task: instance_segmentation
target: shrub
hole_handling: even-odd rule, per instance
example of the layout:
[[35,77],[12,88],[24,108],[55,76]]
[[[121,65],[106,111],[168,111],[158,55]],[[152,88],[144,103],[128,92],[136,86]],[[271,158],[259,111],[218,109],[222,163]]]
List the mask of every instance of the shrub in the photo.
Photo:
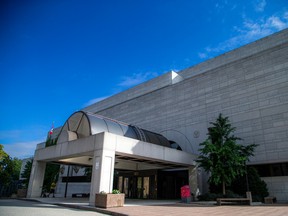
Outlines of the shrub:
[[[248,167],[247,170],[249,189],[250,190],[252,194],[252,198],[254,202],[263,202],[265,197],[269,195],[266,183],[262,180],[261,179],[256,169],[252,167]],[[231,187],[234,192],[240,194],[245,194],[247,190],[246,180],[246,176],[241,176],[243,177],[240,177],[232,183]]]
[[112,189],[112,194],[120,194],[120,191],[116,189],[114,189],[113,191]]
[[217,198],[239,198],[244,197],[237,194],[230,192],[228,193],[224,195],[221,193],[208,193],[201,195],[200,195],[197,197],[199,201],[216,201]]

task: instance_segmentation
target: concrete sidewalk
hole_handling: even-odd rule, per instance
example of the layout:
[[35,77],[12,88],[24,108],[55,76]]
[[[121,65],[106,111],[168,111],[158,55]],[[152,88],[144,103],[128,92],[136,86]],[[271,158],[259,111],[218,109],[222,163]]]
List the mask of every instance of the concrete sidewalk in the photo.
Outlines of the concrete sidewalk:
[[104,213],[110,215],[117,215],[122,216],[126,215],[133,216],[163,216],[170,215],[176,216],[197,215],[201,216],[202,215],[224,216],[239,215],[248,216],[246,215],[261,216],[267,215],[280,216],[288,216],[288,204],[279,204],[265,205],[263,204],[250,206],[244,205],[231,205],[217,206],[215,202],[194,202],[189,204],[181,203],[177,200],[134,200],[126,199],[125,202],[124,207],[111,208],[105,209],[93,207],[88,205],[88,199],[82,198],[36,198],[35,200],[40,202],[58,205],[67,207],[99,212]]

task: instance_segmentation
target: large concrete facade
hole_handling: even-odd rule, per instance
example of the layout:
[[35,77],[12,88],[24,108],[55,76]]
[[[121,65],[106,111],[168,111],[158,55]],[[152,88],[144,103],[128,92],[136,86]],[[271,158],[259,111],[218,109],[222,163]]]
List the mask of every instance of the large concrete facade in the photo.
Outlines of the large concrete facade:
[[[250,161],[249,165],[267,165],[280,164],[282,171],[278,176],[266,176],[262,179],[268,184],[270,195],[275,196],[281,201],[288,200],[288,189],[287,185],[288,161],[288,29],[275,34],[192,67],[188,68],[177,73],[172,71],[87,107],[83,109],[83,112],[98,114],[127,123],[161,134],[181,147],[181,151],[158,145],[105,132],[81,138],[71,130],[67,129],[65,139],[59,138],[56,146],[45,147],[41,145],[36,149],[28,191],[28,197],[40,196],[46,162],[53,162],[91,165],[93,169],[90,194],[94,194],[103,190],[111,193],[114,169],[125,169],[135,171],[142,170],[171,168],[174,164],[188,171],[189,183],[194,194],[207,192],[207,175],[202,175],[200,170],[195,165],[195,160],[198,153],[199,144],[207,138],[207,129],[220,113],[228,117],[236,128],[236,135],[243,139],[242,144],[258,144],[255,155]],[[93,205],[95,197],[90,195],[90,204]]]
[[[197,65],[176,73],[172,71],[161,76],[87,107],[83,110],[134,124],[162,134],[182,147],[182,151],[198,154],[198,144],[205,139],[210,122],[215,120],[219,113],[229,117],[233,125],[237,128],[236,135],[243,138],[242,144],[249,144],[254,143],[259,145],[256,150],[255,157],[251,158],[250,164],[265,164],[288,163],[288,29],[282,31]],[[270,194],[275,196],[280,200],[288,200],[288,188],[277,189],[277,185],[286,181],[287,177],[269,177],[264,179],[268,184]]]

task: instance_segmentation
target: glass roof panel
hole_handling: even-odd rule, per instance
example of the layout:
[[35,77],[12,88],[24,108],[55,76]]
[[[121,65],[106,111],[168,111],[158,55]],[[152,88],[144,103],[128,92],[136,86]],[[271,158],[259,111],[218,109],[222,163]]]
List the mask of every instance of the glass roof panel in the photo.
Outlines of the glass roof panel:
[[83,114],[82,112],[78,112],[76,113],[71,116],[70,117],[68,120],[68,130],[72,131],[76,131],[80,122],[82,118]]
[[90,121],[91,133],[92,135],[97,134],[103,132],[108,132],[108,130],[106,122],[102,119],[97,117],[98,116],[88,115]]
[[108,127],[108,132],[113,133],[117,135],[119,135],[123,136],[124,134],[120,125],[116,122],[112,121],[108,119],[105,119],[105,121]]
[[87,115],[83,115],[82,119],[79,125],[77,131],[79,139],[80,138],[86,137],[91,135],[90,132],[90,127],[89,122],[86,116]]
[[134,138],[132,139],[137,139],[137,136],[135,132],[131,126],[120,124],[121,127],[123,131],[125,137]]

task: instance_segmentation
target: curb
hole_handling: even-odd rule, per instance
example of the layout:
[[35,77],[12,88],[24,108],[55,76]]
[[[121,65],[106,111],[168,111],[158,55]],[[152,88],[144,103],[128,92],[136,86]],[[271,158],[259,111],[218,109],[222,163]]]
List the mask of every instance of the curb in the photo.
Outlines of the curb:
[[111,211],[107,210],[109,209],[105,209],[94,207],[86,206],[82,206],[67,204],[55,204],[55,205],[71,208],[78,209],[82,210],[91,211],[107,214],[114,216],[128,216],[127,214],[119,213]]
[[82,206],[71,204],[54,203],[44,202],[40,201],[36,199],[26,198],[17,198],[17,200],[28,201],[36,202],[41,203],[49,204],[59,206],[75,209],[78,209],[88,211],[92,211],[101,213],[106,214],[108,214],[114,216],[128,216],[127,214],[119,213],[111,211],[107,210],[109,209],[105,209],[89,206]]

